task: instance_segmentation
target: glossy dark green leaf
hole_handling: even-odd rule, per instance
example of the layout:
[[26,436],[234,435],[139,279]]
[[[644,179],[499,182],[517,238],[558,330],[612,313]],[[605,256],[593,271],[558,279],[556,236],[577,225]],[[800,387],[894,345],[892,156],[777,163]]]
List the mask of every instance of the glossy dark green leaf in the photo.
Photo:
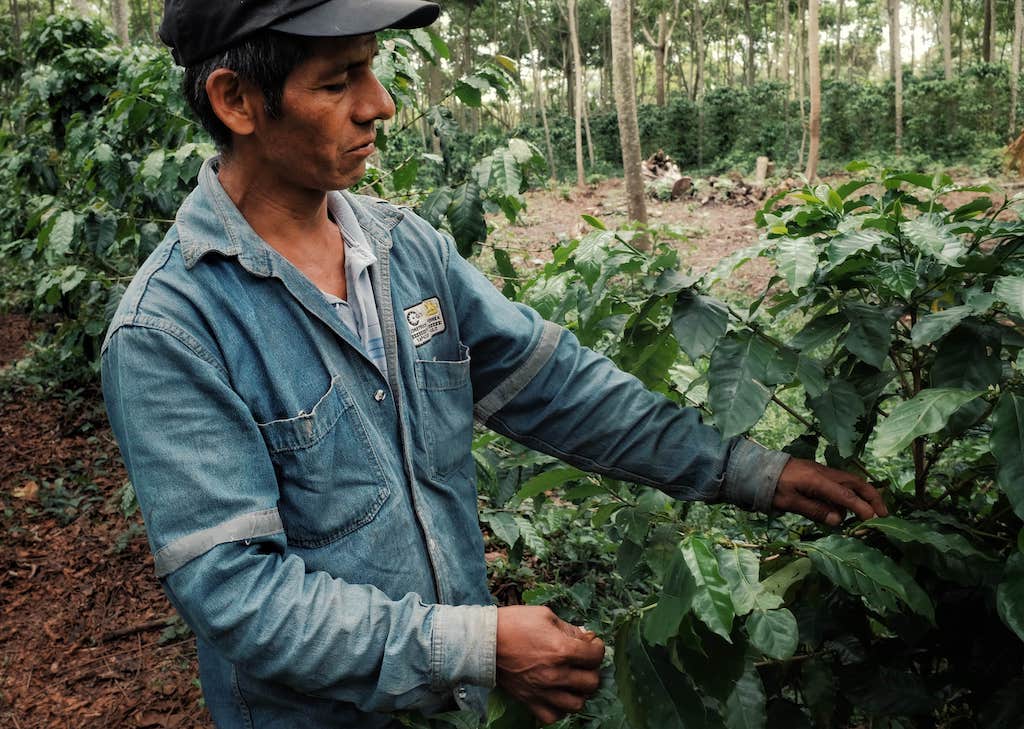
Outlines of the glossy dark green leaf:
[[929,621],[934,623],[934,609],[928,596],[909,574],[883,553],[855,539],[833,535],[819,540],[801,545],[818,571],[839,587],[852,594],[861,596],[875,610],[883,614],[895,612],[902,603]]
[[923,316],[914,326],[912,332],[912,343],[915,348],[922,347],[939,339],[947,334],[960,324],[965,318],[973,313],[973,307],[961,305]]
[[480,518],[487,523],[495,535],[510,547],[514,546],[520,536],[520,531],[515,519],[514,515],[508,512],[494,511],[496,512],[484,513]]
[[858,420],[866,413],[863,400],[853,385],[843,379],[834,379],[828,383],[828,388],[817,397],[808,398],[808,404],[821,426],[822,433],[838,448],[841,456],[848,457],[853,454],[855,444],[860,436],[856,428]]
[[721,574],[715,554],[707,541],[700,536],[691,536],[681,544],[681,549],[687,565],[696,585],[692,603],[693,612],[710,630],[728,642],[732,640],[730,634],[735,614],[729,584]]
[[791,341],[792,346],[801,351],[809,351],[829,342],[840,334],[848,324],[847,318],[842,313],[835,313],[815,318],[807,324]]
[[936,706],[937,698],[924,681],[908,667],[902,670],[883,665],[863,665],[844,670],[841,674],[841,685],[844,696],[857,707],[872,716],[919,716],[929,714]]
[[816,270],[818,262],[818,252],[814,237],[802,237],[800,238],[781,238],[776,241],[777,249],[777,264],[780,272],[785,278],[791,291],[796,292],[805,287],[812,279]]
[[951,230],[953,226],[943,222],[942,217],[936,214],[926,213],[915,219],[904,222],[901,227],[904,236],[921,252],[932,255],[944,263],[954,265],[965,250],[964,241]]
[[752,646],[770,659],[785,660],[793,656],[798,644],[799,634],[797,620],[788,609],[783,608],[772,610],[755,610],[746,620],[746,629]]
[[452,200],[452,192],[450,188],[442,186],[435,189],[422,203],[417,209],[417,213],[434,227],[439,227],[444,219],[451,204]]
[[1001,619],[1020,639],[1024,641],[1024,554],[1016,550],[1010,556],[1007,562],[1002,581],[997,588],[997,608]]
[[766,698],[763,684],[756,668],[751,662],[744,673],[736,683],[734,690],[725,703],[723,710],[723,716],[727,729],[765,729],[766,723]]
[[837,266],[850,257],[862,251],[869,250],[880,244],[884,239],[883,234],[877,230],[867,229],[838,234],[830,240],[826,248],[826,253],[831,267]]
[[890,313],[878,307],[864,304],[850,303],[844,307],[844,313],[849,323],[849,328],[842,341],[844,347],[865,362],[879,369],[882,368],[888,356],[892,336],[891,327],[894,319]]
[[787,591],[795,584],[799,583],[813,571],[813,564],[807,557],[800,557],[789,562],[772,574],[764,579],[761,584],[763,591],[784,598]]
[[585,472],[572,467],[556,467],[532,477],[525,482],[516,494],[518,498],[523,500],[534,497],[548,490],[559,487],[568,482],[579,479],[585,476]]
[[616,688],[627,717],[633,729],[702,729],[709,726],[708,716],[702,700],[688,677],[677,670],[672,664],[666,649],[649,645],[642,639],[639,621],[628,621],[621,626],[616,634],[614,663]]
[[980,391],[967,391],[949,388],[931,388],[920,391],[913,399],[899,403],[876,428],[873,450],[878,457],[890,456],[901,451],[912,443],[915,438],[936,432],[945,427],[951,415],[965,404],[985,394]]
[[918,281],[918,270],[913,266],[901,260],[879,263],[875,270],[880,281],[893,293],[905,299],[909,298],[917,287]]
[[728,318],[728,311],[725,305],[716,299],[702,295],[690,289],[683,289],[677,296],[672,313],[672,330],[681,349],[695,362],[704,355],[712,351],[718,342],[726,333]]
[[656,607],[645,616],[643,626],[644,637],[650,643],[658,645],[667,646],[669,640],[678,634],[681,621],[690,610],[697,590],[697,585],[681,551],[677,549],[670,563]]
[[[999,383],[1002,379],[1001,344],[998,337],[981,327],[972,326],[970,318],[939,341],[930,372],[930,386],[936,388],[957,388],[967,390],[984,390]],[[981,399],[965,404],[952,415],[947,423],[946,431],[955,435],[963,432],[977,422],[986,413],[987,403]],[[971,356],[965,357],[963,352],[970,352]]]
[[734,547],[718,550],[716,554],[720,573],[725,579],[729,587],[734,611],[736,616],[745,615],[755,608],[761,589],[759,578],[760,561],[757,554],[747,549]]
[[994,286],[993,291],[999,300],[1006,304],[1010,311],[1020,316],[1024,316],[1024,277],[1014,276],[1008,276],[997,279]]
[[772,391],[763,383],[768,377],[768,368],[773,355],[772,348],[757,336],[743,332],[729,334],[719,342],[712,355],[710,368],[707,375],[709,383],[709,405],[715,416],[715,423],[723,436],[728,437],[745,432],[759,420],[772,396]]
[[471,254],[474,244],[487,239],[487,226],[479,186],[475,180],[471,179],[455,188],[447,215],[451,230],[461,256],[467,257]]

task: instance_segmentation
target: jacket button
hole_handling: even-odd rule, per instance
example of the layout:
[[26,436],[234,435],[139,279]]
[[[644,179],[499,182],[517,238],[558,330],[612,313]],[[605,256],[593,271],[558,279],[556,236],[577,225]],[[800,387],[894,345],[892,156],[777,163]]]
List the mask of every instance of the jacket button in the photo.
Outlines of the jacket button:
[[465,700],[467,696],[467,691],[465,687],[460,686],[457,690],[457,695],[460,700]]
[[382,402],[386,397],[386,392],[382,389],[378,389],[374,394],[374,399],[378,402]]

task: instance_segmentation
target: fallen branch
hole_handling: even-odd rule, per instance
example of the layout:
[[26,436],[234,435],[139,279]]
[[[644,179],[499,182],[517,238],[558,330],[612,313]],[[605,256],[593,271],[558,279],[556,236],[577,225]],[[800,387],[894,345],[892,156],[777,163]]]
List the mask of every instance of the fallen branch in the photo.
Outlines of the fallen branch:
[[173,614],[162,618],[135,625],[117,629],[102,634],[98,639],[98,643],[104,643],[140,633],[166,628],[176,619],[177,615]]

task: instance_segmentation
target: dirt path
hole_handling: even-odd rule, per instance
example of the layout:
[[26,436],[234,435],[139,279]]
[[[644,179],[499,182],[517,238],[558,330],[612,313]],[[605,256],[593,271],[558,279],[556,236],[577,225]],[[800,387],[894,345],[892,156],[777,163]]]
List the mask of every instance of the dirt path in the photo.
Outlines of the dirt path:
[[[28,389],[0,390],[0,643],[0,726],[17,729],[155,727],[167,729],[211,726],[193,679],[196,673],[193,639],[172,630],[162,640],[160,620],[173,612],[153,576],[152,560],[137,518],[129,521],[121,514],[120,493],[126,478],[96,392],[81,392],[50,399]],[[27,317],[0,314],[0,371],[19,355],[32,330]]]
[[[610,229],[625,224],[627,204],[622,179],[608,179],[582,192],[566,187],[564,195],[556,190],[526,192],[527,209],[522,213],[520,224],[511,226],[502,215],[489,216],[489,221],[496,226],[488,243],[508,250],[517,264],[535,265],[548,259],[551,246],[560,239],[580,236],[592,228],[580,217],[585,214],[601,219]],[[684,267],[689,266],[696,271],[705,271],[726,256],[755,242],[759,233],[754,223],[756,206],[717,202],[700,205],[696,200],[662,201],[647,199],[650,224],[672,226],[684,233],[687,240],[676,243],[683,255]],[[741,267],[730,283],[738,289],[758,288],[767,281],[769,270],[767,262],[756,259]]]

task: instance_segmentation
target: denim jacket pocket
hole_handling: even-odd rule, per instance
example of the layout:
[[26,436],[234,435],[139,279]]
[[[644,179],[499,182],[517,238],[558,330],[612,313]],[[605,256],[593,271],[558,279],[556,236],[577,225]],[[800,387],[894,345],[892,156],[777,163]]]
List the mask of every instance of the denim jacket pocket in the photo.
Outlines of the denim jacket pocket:
[[381,509],[391,492],[376,454],[372,447],[357,406],[340,377],[334,376],[328,390],[309,412],[302,411],[296,417],[257,424],[269,451],[280,485],[278,507],[289,544],[310,548],[324,546],[370,523]]
[[433,360],[416,360],[415,365],[415,377],[425,408],[424,417],[420,417],[420,427],[428,448],[432,476],[445,477],[466,462],[471,448],[473,425],[473,400],[470,376],[470,357],[468,348],[460,342],[458,348],[458,359],[453,361]]

